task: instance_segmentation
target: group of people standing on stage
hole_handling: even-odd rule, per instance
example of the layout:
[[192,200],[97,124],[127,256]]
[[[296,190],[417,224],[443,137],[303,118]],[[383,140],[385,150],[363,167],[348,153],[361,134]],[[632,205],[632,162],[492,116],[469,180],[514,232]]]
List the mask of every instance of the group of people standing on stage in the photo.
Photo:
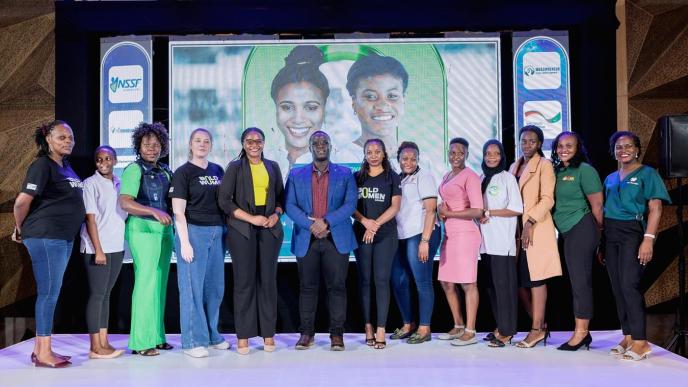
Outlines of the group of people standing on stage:
[[[291,249],[297,259],[300,284],[299,306],[301,335],[295,349],[306,349],[314,345],[315,319],[321,277],[328,297],[331,350],[345,350],[343,338],[347,302],[346,279],[350,252],[355,253],[367,345],[377,349],[386,348],[386,326],[391,294],[395,296],[404,324],[388,337],[416,344],[430,341],[433,304],[433,257],[440,249],[439,276],[455,324],[451,331],[435,336],[459,347],[476,343],[478,256],[490,273],[489,296],[497,326],[486,338],[490,347],[505,347],[515,335],[519,297],[532,321],[532,329],[516,346],[527,349],[547,340],[549,333],[545,319],[548,278],[562,275],[557,239],[558,230],[573,292],[575,331],[560,350],[576,350],[592,342],[588,327],[593,311],[592,264],[599,247],[603,251],[624,336],[610,353],[634,360],[645,358],[651,349],[646,340],[644,306],[638,283],[651,257],[663,203],[670,199],[658,172],[640,163],[640,139],[630,132],[616,132],[610,139],[610,148],[620,167],[602,182],[589,162],[580,136],[566,131],[553,140],[551,161],[544,158],[542,130],[528,125],[519,131],[521,156],[508,169],[503,145],[495,139],[484,144],[481,176],[466,166],[470,145],[464,138],[451,139],[447,155],[451,169],[437,185],[431,173],[419,167],[420,150],[414,142],[402,142],[395,153],[400,172],[394,170],[384,141],[373,137],[363,142],[363,165],[355,174],[347,167],[330,162],[332,146],[328,133],[316,131],[307,140],[312,162],[290,170],[285,185],[278,162],[264,158],[265,135],[260,128],[247,128],[241,135],[242,151],[225,169],[207,160],[214,144],[210,131],[200,128],[192,132],[189,141],[189,161],[173,172],[159,160],[167,154],[169,139],[164,125],[141,123],[131,137],[137,160],[125,168],[120,179],[112,173],[118,157],[110,146],[98,146],[94,155],[97,172],[82,182],[67,161],[75,142],[70,125],[56,120],[35,130],[38,157],[30,166],[14,207],[16,225],[12,238],[28,248],[37,284],[36,317],[37,337],[31,359],[36,366],[63,367],[70,365],[70,357],[52,352],[51,340],[53,314],[75,235],[81,226],[81,247],[91,292],[85,313],[91,343],[89,358],[116,358],[124,352],[108,342],[109,297],[122,265],[125,239],[133,257],[135,275],[129,348],[139,355],[152,356],[173,348],[165,341],[164,308],[171,253],[176,251],[183,352],[192,357],[208,357],[208,349],[227,349],[231,346],[218,332],[219,309],[224,293],[224,256],[226,247],[232,256],[234,309],[238,354],[249,354],[249,337],[262,336],[266,352],[274,351],[277,314],[277,260],[284,235],[280,218],[285,213],[293,222]],[[418,293],[418,321],[413,321],[411,279]]]

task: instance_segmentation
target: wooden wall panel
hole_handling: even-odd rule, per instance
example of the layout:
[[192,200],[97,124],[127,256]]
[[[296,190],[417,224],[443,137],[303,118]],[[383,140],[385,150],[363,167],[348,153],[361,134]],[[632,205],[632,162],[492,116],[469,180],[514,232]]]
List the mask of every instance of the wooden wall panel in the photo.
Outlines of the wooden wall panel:
[[18,192],[28,166],[32,161],[36,152],[32,137],[33,130],[40,124],[54,119],[55,95],[55,41],[54,36],[55,24],[54,3],[48,0],[16,1],[3,0],[0,5],[0,77],[0,309],[35,294],[35,285],[32,275],[30,261],[24,247],[9,240],[14,223],[12,212],[13,202]]
[[[630,130],[640,136],[644,149],[643,162],[652,165],[659,165],[659,139],[656,122],[659,117],[669,114],[688,114],[688,3],[668,0],[619,0],[616,6],[624,8],[620,18],[621,28],[626,33],[617,35],[618,39],[625,39],[617,42],[617,57],[624,57],[626,63],[625,76],[617,77],[618,103],[617,113],[619,125],[617,130]],[[644,295],[648,306],[668,301],[678,296],[677,256],[671,262],[648,289]],[[674,206],[666,206],[660,224],[660,231],[672,233],[676,233],[677,219]],[[676,236],[661,237],[658,243],[676,243]],[[668,189],[676,189],[676,182],[666,181]],[[688,208],[684,213],[684,221],[688,219]]]

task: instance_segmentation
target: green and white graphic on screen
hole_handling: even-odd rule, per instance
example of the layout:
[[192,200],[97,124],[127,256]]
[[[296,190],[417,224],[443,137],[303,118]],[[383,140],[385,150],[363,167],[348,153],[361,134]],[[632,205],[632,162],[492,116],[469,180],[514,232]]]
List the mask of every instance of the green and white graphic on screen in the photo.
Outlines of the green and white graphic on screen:
[[[332,161],[357,169],[363,160],[363,143],[370,138],[382,138],[393,167],[397,168],[396,151],[401,141],[415,141],[421,150],[420,166],[431,171],[438,181],[449,168],[446,155],[448,142],[454,137],[465,137],[471,144],[468,165],[475,170],[480,170],[480,150],[485,140],[501,137],[501,116],[499,38],[485,38],[303,41],[170,41],[171,164],[174,169],[186,161],[188,153],[188,136],[195,128],[202,127],[211,131],[215,140],[210,160],[224,166],[241,151],[240,134],[245,127],[260,127],[266,134],[265,157],[277,161],[285,178],[290,168],[312,162],[307,140],[314,131],[326,131],[332,139]],[[285,239],[280,258],[289,260],[290,220],[284,216]]]

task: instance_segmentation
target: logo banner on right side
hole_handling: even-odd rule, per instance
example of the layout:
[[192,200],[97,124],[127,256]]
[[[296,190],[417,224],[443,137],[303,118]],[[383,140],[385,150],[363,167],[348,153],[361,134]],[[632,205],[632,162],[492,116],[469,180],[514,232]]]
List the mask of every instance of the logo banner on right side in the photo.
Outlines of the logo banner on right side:
[[517,135],[520,128],[527,125],[534,125],[540,127],[544,134],[544,142],[542,148],[546,156],[550,157],[552,141],[561,131],[571,131],[568,35],[566,31],[540,31],[536,32],[514,33],[512,40],[514,67],[514,94],[515,134],[516,154],[520,156],[520,140]]

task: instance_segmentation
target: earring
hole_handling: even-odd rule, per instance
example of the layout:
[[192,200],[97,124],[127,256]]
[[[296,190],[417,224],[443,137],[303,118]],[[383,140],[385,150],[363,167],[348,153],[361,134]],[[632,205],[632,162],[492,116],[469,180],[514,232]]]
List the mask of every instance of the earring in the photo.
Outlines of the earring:
[[636,153],[635,156],[636,160],[639,156],[638,153]]

